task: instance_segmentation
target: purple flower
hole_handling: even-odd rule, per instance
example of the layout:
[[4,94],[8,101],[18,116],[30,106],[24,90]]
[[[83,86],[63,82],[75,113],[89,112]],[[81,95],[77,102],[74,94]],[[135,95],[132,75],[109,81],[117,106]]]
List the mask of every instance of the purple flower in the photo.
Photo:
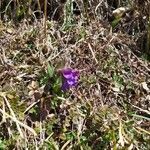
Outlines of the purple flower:
[[66,69],[63,69],[60,71],[62,75],[63,78],[62,87],[61,87],[63,91],[65,91],[72,87],[75,87],[78,83],[79,73],[80,72],[74,69],[68,68],[64,68]]

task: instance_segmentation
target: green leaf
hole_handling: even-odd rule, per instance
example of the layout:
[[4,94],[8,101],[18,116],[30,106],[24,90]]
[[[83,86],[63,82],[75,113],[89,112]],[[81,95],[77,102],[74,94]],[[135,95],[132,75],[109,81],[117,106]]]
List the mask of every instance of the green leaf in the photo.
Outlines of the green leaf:
[[54,74],[54,67],[50,66],[49,62],[48,65],[48,70],[47,71],[50,78],[52,78]]
[[61,78],[59,77],[58,77],[55,82],[53,86],[53,89],[55,93],[59,93],[60,95],[60,89],[62,82]]
[[2,140],[0,138],[0,150],[4,150],[6,146]]
[[146,119],[146,120],[150,121],[150,118],[149,117],[141,116],[143,115],[132,114],[132,116],[138,118],[142,119]]
[[121,20],[121,18],[117,18],[111,22],[111,24],[112,28],[115,28]]

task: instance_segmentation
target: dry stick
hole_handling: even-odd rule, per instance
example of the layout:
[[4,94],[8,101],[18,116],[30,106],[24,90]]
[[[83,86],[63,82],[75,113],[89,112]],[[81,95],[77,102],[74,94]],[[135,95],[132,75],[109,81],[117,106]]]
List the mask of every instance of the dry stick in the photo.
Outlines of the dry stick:
[[44,23],[44,28],[45,40],[47,36],[46,37],[47,33],[47,24],[46,26],[47,18],[47,0],[45,0],[44,3],[44,16],[45,14]]
[[72,140],[68,140],[62,147],[61,150],[65,150],[68,145],[71,141]]
[[[4,123],[5,121],[6,123],[6,116],[4,112],[2,115],[3,115],[2,118],[2,122],[1,120],[0,125]],[[3,100],[2,104],[3,102],[2,106],[3,104],[3,111],[5,112],[5,102]]]
[[103,2],[103,0],[100,2],[99,3],[96,7],[95,9],[95,13],[96,15],[99,8]]
[[23,127],[29,131],[35,136],[37,136],[37,134],[33,129],[26,125],[21,122],[15,118],[16,117],[11,116],[7,113],[1,109],[0,108],[0,112],[3,114],[6,114],[4,115],[10,118],[17,124]]
[[43,142],[43,143],[40,144],[38,148],[40,149],[45,141],[46,142],[48,142],[48,141],[52,136],[54,133],[51,133]]
[[37,0],[38,5],[38,9],[40,10],[41,13],[41,5],[39,0]]
[[59,52],[54,56],[51,58],[50,56],[47,60],[47,62],[51,61],[57,58],[64,50],[63,48],[60,52]]
[[[150,69],[144,64],[142,60],[140,60],[131,50],[132,55],[137,59],[146,70],[150,72]],[[146,74],[147,74],[147,73],[146,72]]]
[[39,103],[41,99],[39,99],[39,100],[31,104],[24,112],[24,114],[28,112],[30,110],[37,104]]
[[[14,112],[11,107],[11,106],[8,101],[5,95],[3,94],[0,95],[4,98],[6,104],[9,109],[12,116],[16,121],[17,119]],[[21,137],[24,138],[24,136],[19,124],[18,123],[17,121],[16,124],[16,125]]]
[[8,9],[8,8],[13,0],[10,0],[8,4],[6,5],[5,10],[1,12],[0,10],[0,14],[5,13]]
[[150,135],[150,132],[142,128],[138,127],[134,127],[134,129],[139,130],[145,133]]
[[101,103],[102,108],[104,105],[102,93],[100,84],[98,83],[97,85],[99,93],[99,94],[100,99]]
[[[2,8],[2,1],[0,1],[0,8]],[[0,20],[2,20],[2,17],[0,12]]]
[[96,64],[98,64],[98,60],[97,60],[94,52],[89,42],[88,45],[88,46],[92,54],[94,61],[95,59]]
[[54,133],[53,132],[45,139],[45,143],[46,142],[51,138]]
[[44,105],[44,98],[41,98],[40,103],[40,138],[41,142],[40,140],[42,146],[43,144],[45,139],[43,138],[45,138],[44,135],[45,133],[42,127],[43,123],[42,125],[43,121],[43,117],[42,119],[43,114],[42,113]]
[[142,112],[147,113],[149,115],[150,115],[150,111],[142,109],[143,108],[140,108],[137,106],[130,104],[135,108],[136,108]]
[[[4,112],[2,121],[5,122],[6,122],[6,116]],[[6,112],[5,107],[5,102],[3,100],[3,111]]]

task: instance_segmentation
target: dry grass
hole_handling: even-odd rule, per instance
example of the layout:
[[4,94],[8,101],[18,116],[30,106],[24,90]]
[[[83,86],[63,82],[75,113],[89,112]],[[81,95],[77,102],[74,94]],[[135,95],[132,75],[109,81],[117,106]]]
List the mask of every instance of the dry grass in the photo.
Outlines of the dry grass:
[[[49,20],[45,17],[32,21],[27,17],[16,23],[12,20],[2,20],[0,23],[0,122],[0,149],[59,149],[61,150],[78,149],[98,150],[103,149],[126,149],[135,150],[142,149],[146,150],[150,149],[150,85],[150,62],[143,56],[149,57],[148,53],[144,53],[148,50],[149,46],[139,42],[143,40],[147,41],[150,39],[141,39],[142,35],[148,35],[149,31],[148,26],[148,16],[147,12],[149,5],[149,1],[144,1],[143,7],[139,7],[139,2],[133,0],[131,4],[124,1],[117,1],[111,4],[106,1],[93,1],[91,0],[89,4],[84,1],[75,1],[80,5],[81,14],[78,16],[74,15],[68,1],[64,8],[65,15],[58,21]],[[65,67],[77,68],[80,72],[80,80],[77,88],[72,89],[65,93],[60,92],[56,89],[59,85],[56,74],[58,70]],[[113,11],[122,6],[126,6],[130,8],[119,17],[114,16]],[[49,64],[54,67],[55,72],[52,81],[48,74],[48,68]],[[142,27],[140,18],[144,17],[144,23]],[[56,88],[52,89],[52,83]],[[144,52],[144,45],[146,48]],[[141,12],[144,12],[142,16]]]

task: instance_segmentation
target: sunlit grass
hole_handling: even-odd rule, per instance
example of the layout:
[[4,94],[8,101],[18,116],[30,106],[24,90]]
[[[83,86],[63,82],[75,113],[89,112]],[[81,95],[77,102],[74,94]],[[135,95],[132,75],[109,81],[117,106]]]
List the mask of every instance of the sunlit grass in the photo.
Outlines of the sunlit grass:
[[[73,149],[89,150],[112,149],[116,150],[121,149],[150,149],[149,138],[150,140],[149,123],[150,119],[149,104],[149,55],[148,51],[149,47],[149,20],[147,14],[148,1],[144,1],[141,7],[137,1],[128,1],[122,0],[115,3],[107,1],[68,0],[64,2],[59,3],[54,0],[52,4],[49,0],[35,2],[31,0],[26,1],[16,0],[18,1],[2,0],[1,3],[2,8],[0,26],[0,127],[0,149],[42,149],[58,150]],[[54,19],[54,12],[48,15],[49,5],[56,3],[55,13],[59,10],[61,10],[57,21],[48,19]],[[74,1],[80,9],[78,16],[74,12]],[[120,7],[128,7],[128,11],[119,12]],[[35,11],[44,10],[37,17]],[[143,40],[140,35],[147,35],[146,41]],[[138,50],[141,51],[138,57],[134,52]],[[63,90],[62,87],[66,82],[67,89]],[[118,12],[118,17],[114,16],[114,10]],[[77,70],[80,76],[74,71]]]

